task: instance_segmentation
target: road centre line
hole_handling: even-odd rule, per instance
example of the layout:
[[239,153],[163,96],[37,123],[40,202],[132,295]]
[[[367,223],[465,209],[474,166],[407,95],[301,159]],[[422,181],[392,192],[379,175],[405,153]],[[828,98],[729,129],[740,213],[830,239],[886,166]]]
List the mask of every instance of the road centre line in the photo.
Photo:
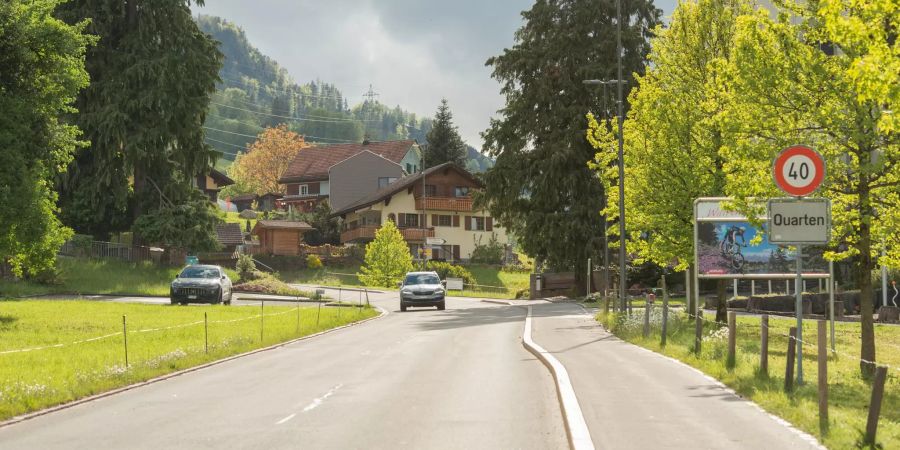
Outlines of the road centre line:
[[296,413],[293,413],[277,422],[276,425],[280,425],[290,420],[296,416]]
[[321,397],[314,399],[313,402],[306,406],[303,410],[304,413],[312,410],[316,408],[321,405],[324,401],[335,393],[339,389],[344,385],[340,383],[331,389]]

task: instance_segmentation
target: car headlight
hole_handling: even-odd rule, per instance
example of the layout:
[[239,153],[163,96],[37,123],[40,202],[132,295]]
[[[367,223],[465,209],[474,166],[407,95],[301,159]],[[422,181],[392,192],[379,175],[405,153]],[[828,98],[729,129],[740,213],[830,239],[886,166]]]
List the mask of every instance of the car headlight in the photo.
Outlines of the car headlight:
[[410,295],[412,295],[412,291],[408,289],[402,289],[401,292],[401,294]]
[[446,291],[442,288],[439,288],[435,290],[435,294],[439,294],[443,295],[445,292]]

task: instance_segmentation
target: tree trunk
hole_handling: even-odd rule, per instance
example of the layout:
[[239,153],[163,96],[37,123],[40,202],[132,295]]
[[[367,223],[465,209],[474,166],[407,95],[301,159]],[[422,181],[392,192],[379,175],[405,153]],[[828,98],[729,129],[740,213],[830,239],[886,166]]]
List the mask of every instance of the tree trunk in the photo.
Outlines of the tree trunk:
[[875,267],[874,260],[871,254],[871,228],[863,219],[860,223],[860,237],[857,247],[859,251],[859,263],[857,267],[857,281],[860,291],[861,337],[861,354],[860,368],[863,377],[869,379],[874,375],[876,355],[874,331],[873,302],[874,292],[872,283],[871,274]]
[[726,284],[727,280],[723,279],[718,279],[716,290],[717,297],[716,318],[716,322],[724,325],[727,321],[727,312],[726,289]]

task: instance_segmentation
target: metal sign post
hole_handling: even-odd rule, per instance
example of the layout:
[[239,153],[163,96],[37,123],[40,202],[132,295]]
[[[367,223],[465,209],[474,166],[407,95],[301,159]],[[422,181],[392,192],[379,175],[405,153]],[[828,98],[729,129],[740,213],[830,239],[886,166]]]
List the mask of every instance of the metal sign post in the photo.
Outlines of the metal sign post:
[[803,305],[802,298],[804,287],[802,270],[803,244],[825,244],[830,240],[831,220],[830,201],[826,199],[806,199],[802,198],[818,190],[825,177],[826,169],[824,160],[819,153],[806,146],[796,145],[783,150],[773,162],[773,178],[777,186],[784,192],[795,197],[794,199],[773,199],[768,202],[769,232],[769,241],[775,243],[795,244],[797,252],[796,261],[795,309],[797,321],[796,334],[797,385],[803,384],[803,369],[802,365],[803,353]]

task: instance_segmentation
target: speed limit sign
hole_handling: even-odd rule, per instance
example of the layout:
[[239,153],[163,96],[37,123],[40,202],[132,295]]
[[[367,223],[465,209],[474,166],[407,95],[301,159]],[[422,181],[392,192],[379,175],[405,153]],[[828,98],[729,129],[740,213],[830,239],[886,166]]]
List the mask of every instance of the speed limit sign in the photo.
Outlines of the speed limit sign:
[[824,160],[820,154],[808,147],[801,145],[796,145],[783,150],[775,160],[773,166],[773,177],[778,187],[787,194],[794,196],[807,196],[819,188],[825,176],[825,165]]

